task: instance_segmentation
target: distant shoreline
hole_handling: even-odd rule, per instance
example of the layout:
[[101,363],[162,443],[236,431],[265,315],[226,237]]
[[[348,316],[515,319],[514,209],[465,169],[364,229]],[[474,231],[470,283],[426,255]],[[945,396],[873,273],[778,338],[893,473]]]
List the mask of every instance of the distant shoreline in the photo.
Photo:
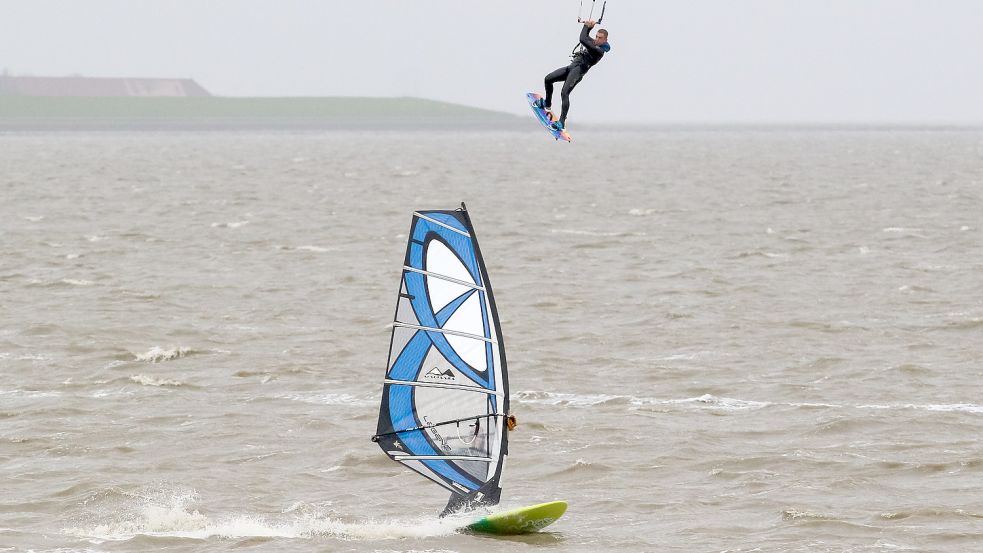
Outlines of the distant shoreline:
[[184,130],[295,129],[329,130],[333,129],[400,130],[411,128],[432,129],[522,129],[525,119],[516,115],[443,102],[414,98],[306,97],[272,98],[172,97],[36,97],[0,96],[0,130]]
[[[0,132],[143,131],[410,131],[536,131],[539,125],[529,117],[420,98],[316,97],[52,97],[0,96]],[[852,131],[907,131],[966,132],[983,130],[981,125],[897,123],[703,123],[590,123],[577,123],[575,127],[595,131],[646,132],[750,132],[807,131],[825,132]]]

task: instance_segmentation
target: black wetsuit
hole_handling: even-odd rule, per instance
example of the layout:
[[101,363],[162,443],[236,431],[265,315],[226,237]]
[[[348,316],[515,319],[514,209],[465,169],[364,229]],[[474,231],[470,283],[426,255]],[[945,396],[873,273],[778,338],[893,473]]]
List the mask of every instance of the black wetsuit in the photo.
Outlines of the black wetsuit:
[[562,109],[559,121],[564,125],[569,111],[569,94],[580,81],[590,68],[598,63],[604,55],[605,49],[599,46],[595,45],[589,34],[590,29],[585,25],[580,34],[580,43],[582,47],[574,56],[570,65],[558,69],[545,76],[545,87],[546,91],[545,106],[551,106],[554,83],[563,81],[564,83],[561,93]]

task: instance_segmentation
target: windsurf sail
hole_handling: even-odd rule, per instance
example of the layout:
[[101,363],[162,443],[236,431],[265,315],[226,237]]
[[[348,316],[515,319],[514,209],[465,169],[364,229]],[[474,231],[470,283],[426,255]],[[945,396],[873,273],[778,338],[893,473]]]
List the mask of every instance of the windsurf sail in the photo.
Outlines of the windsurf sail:
[[479,505],[497,505],[501,492],[501,476],[507,454],[507,418],[509,403],[505,350],[492,290],[468,212],[463,203],[459,210],[418,211],[413,214],[401,279],[376,435],[372,437],[389,457],[447,489],[452,494],[443,514]]

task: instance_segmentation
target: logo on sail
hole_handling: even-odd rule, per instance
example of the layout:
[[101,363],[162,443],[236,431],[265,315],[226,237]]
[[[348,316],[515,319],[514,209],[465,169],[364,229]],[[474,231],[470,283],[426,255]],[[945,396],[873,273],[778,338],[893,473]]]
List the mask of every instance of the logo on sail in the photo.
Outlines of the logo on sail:
[[439,443],[441,448],[446,452],[451,452],[451,447],[447,442],[447,441],[438,431],[435,424],[429,420],[427,416],[422,417],[426,423],[427,428],[429,429],[437,443]]
[[438,380],[453,381],[457,379],[455,375],[450,368],[442,371],[437,367],[435,366],[428,372],[425,375],[426,378]]

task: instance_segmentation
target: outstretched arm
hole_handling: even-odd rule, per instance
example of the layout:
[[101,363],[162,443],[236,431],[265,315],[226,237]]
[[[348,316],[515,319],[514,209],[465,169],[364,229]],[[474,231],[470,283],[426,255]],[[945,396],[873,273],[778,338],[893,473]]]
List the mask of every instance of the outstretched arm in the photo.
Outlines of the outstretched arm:
[[595,44],[589,34],[590,30],[594,27],[595,23],[592,19],[584,22],[584,26],[580,34],[580,44],[585,48],[589,50],[596,55],[603,55],[603,50]]

